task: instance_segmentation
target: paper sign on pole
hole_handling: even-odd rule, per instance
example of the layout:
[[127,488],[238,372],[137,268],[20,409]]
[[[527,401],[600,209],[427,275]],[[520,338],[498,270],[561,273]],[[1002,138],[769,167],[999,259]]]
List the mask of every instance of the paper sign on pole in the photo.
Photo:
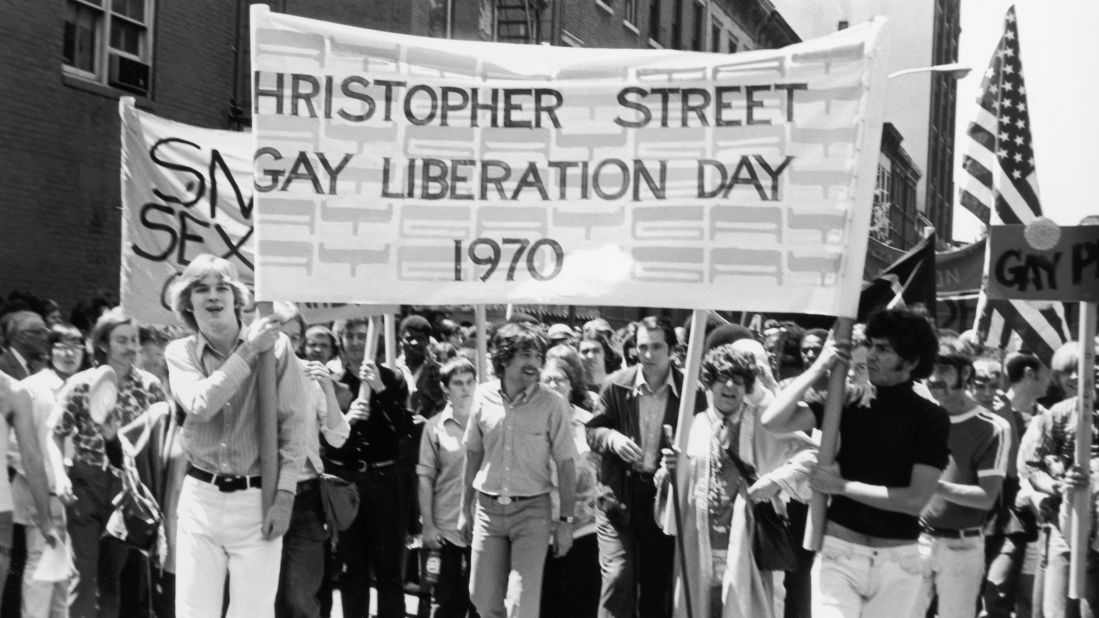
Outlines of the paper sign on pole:
[[582,49],[431,39],[361,29],[270,12],[255,4],[251,15],[256,197],[257,295],[276,299],[292,292],[307,301],[430,304],[553,303],[804,312],[854,317],[861,283],[881,130],[882,76],[874,58],[880,20],[787,48],[725,55],[666,50]]
[[[136,109],[132,96],[120,99],[122,157],[121,172],[122,206],[121,303],[124,309],[142,323],[169,324],[177,321],[169,306],[168,287],[192,259],[202,253],[212,253],[233,261],[246,285],[253,284],[254,259],[252,225],[253,221],[252,136],[248,133],[207,129],[170,121]],[[352,315],[377,314],[397,310],[396,306],[350,307],[319,303],[307,303],[298,305],[309,322],[322,322]],[[301,300],[291,294],[279,300]]]
[[988,298],[1099,302],[1099,226],[1091,225],[1053,227],[1044,245],[1039,240],[1038,248],[1031,245],[1026,236],[1027,226],[1021,225],[991,226],[988,283]]

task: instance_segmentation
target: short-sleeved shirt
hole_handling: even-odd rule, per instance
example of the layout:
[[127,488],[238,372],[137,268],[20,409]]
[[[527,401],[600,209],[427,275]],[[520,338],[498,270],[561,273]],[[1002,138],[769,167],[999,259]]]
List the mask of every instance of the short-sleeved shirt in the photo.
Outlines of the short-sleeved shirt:
[[[95,371],[91,369],[76,374],[70,378],[59,395],[49,422],[50,429],[54,435],[65,437],[72,435],[75,462],[97,467],[105,467],[107,463],[104,439],[99,426],[91,419],[88,403],[90,383]],[[156,376],[134,366],[126,377],[119,379],[117,403],[115,409],[121,425],[129,424],[139,416],[151,405],[166,399],[162,386]]]
[[[917,394],[910,381],[893,386],[877,387],[875,397],[867,407],[855,402],[844,406],[841,419],[839,449],[836,459],[844,479],[888,487],[907,487],[910,483],[914,464],[924,464],[941,470],[947,466],[949,454],[948,440],[950,431],[949,415],[941,406]],[[918,516],[873,507],[843,496],[833,496],[828,511],[828,519],[854,531],[871,536],[890,539],[917,540],[921,530]],[[823,405],[810,402],[811,408]]]
[[441,412],[427,421],[422,434],[416,473],[433,481],[432,519],[447,541],[457,546],[465,546],[466,542],[458,531],[457,525],[462,494],[461,481],[465,462],[463,443],[465,426],[455,418],[452,406],[448,404]]
[[474,488],[486,494],[513,497],[528,497],[549,493],[553,488],[551,465],[575,458],[576,452],[569,420],[569,404],[556,393],[537,383],[513,398],[507,398],[498,379],[481,385],[478,389],[464,441],[467,452],[483,452],[482,463],[473,481]]
[[[949,437],[950,459],[940,480],[965,485],[978,485],[981,480],[990,477],[1005,478],[1011,451],[1011,428],[1006,420],[982,407],[978,406],[963,414],[950,416],[951,427]],[[961,505],[947,500],[939,495],[934,495],[921,513],[921,522],[925,525],[943,529],[958,530],[983,526],[987,515],[986,510]]]

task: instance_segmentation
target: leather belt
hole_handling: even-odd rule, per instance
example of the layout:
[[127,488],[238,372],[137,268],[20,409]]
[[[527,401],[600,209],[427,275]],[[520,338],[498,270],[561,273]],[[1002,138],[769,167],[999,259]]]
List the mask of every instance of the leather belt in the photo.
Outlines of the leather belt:
[[518,496],[494,495],[483,492],[479,492],[483,497],[497,504],[506,506],[515,503],[539,497],[546,494],[541,494],[533,496]]
[[195,467],[190,465],[186,474],[200,481],[214,485],[222,492],[233,492],[243,490],[250,488],[258,488],[262,486],[261,476],[249,476],[217,475]]
[[359,472],[365,472],[381,470],[395,465],[397,460],[385,460],[383,461],[372,462],[362,461],[357,470]]
[[977,537],[982,535],[983,531],[982,527],[977,527],[961,529],[951,529],[928,526],[923,526],[923,531],[932,537],[941,538],[956,538],[956,539]]

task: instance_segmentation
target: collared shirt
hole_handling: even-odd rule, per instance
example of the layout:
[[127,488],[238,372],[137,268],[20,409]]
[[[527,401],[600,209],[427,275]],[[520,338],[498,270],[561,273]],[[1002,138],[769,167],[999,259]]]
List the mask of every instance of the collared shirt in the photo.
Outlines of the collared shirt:
[[303,433],[303,445],[306,455],[306,464],[302,473],[302,480],[316,478],[324,469],[323,461],[320,455],[320,436],[323,435],[325,443],[335,448],[340,448],[347,440],[350,434],[350,427],[349,423],[342,413],[338,414],[338,420],[334,426],[328,426],[328,401],[323,389],[316,381],[308,380],[308,386],[309,408],[316,413],[306,418],[306,429]]
[[441,413],[428,420],[423,430],[416,469],[418,475],[430,479],[433,484],[432,516],[434,524],[451,544],[464,547],[467,543],[457,529],[462,490],[461,483],[465,458],[465,453],[462,442],[466,428],[454,415],[453,408],[449,403]]
[[[72,376],[59,394],[49,421],[50,431],[55,435],[64,437],[72,436],[74,451],[73,458],[75,462],[97,467],[105,467],[107,463],[104,439],[99,425],[91,419],[88,403],[91,378],[95,375],[95,370],[86,370]],[[119,380],[117,400],[115,411],[119,416],[120,424],[124,426],[137,418],[153,403],[165,401],[166,397],[158,379],[149,373],[134,366],[127,376]]]
[[396,367],[403,375],[409,391],[406,406],[413,414],[417,414],[430,419],[447,405],[446,396],[441,386],[440,365],[430,358],[425,358],[419,368],[415,372],[410,369],[403,354],[396,359]]
[[657,467],[661,445],[661,437],[662,425],[668,400],[669,392],[678,397],[671,370],[668,370],[664,381],[654,392],[649,386],[644,377],[644,372],[639,369],[636,374],[634,393],[638,403],[639,423],[641,442],[640,447],[643,452],[641,467],[645,472],[654,472]]
[[13,356],[28,376],[32,375],[33,373],[27,361],[16,348],[13,346],[9,348]]
[[483,452],[482,463],[473,481],[474,488],[489,495],[528,497],[547,493],[553,489],[551,465],[575,458],[576,452],[569,420],[569,404],[556,393],[536,383],[512,399],[506,396],[498,379],[479,386],[464,439],[467,452]]
[[[181,435],[183,447],[191,465],[218,475],[260,475],[260,469],[257,425],[259,414],[256,374],[253,367],[235,352],[244,341],[239,335],[229,356],[221,355],[200,332],[172,342],[164,350],[172,391],[187,416]],[[308,401],[304,369],[293,353],[289,340],[285,335],[280,335],[274,346],[276,364],[279,472],[278,489],[295,493],[306,452],[299,437],[306,431],[305,422]]]

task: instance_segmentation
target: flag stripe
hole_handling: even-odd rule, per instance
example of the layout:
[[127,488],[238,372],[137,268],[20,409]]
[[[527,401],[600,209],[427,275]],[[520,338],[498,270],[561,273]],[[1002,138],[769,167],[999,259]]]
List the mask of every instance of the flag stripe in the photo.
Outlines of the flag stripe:
[[[1005,16],[1003,36],[991,58],[981,86],[982,90],[974,108],[975,117],[967,129],[968,141],[964,153],[959,204],[975,213],[987,225],[1029,223],[1041,214],[1019,47],[1015,9],[1011,6]],[[1013,330],[1017,331],[1026,346],[1048,364],[1053,352],[1067,337],[1063,303],[1055,303],[1043,309],[1023,301],[989,299],[982,284],[974,327],[985,343],[1002,347],[1009,342]],[[985,271],[988,272],[988,255],[986,247]]]

